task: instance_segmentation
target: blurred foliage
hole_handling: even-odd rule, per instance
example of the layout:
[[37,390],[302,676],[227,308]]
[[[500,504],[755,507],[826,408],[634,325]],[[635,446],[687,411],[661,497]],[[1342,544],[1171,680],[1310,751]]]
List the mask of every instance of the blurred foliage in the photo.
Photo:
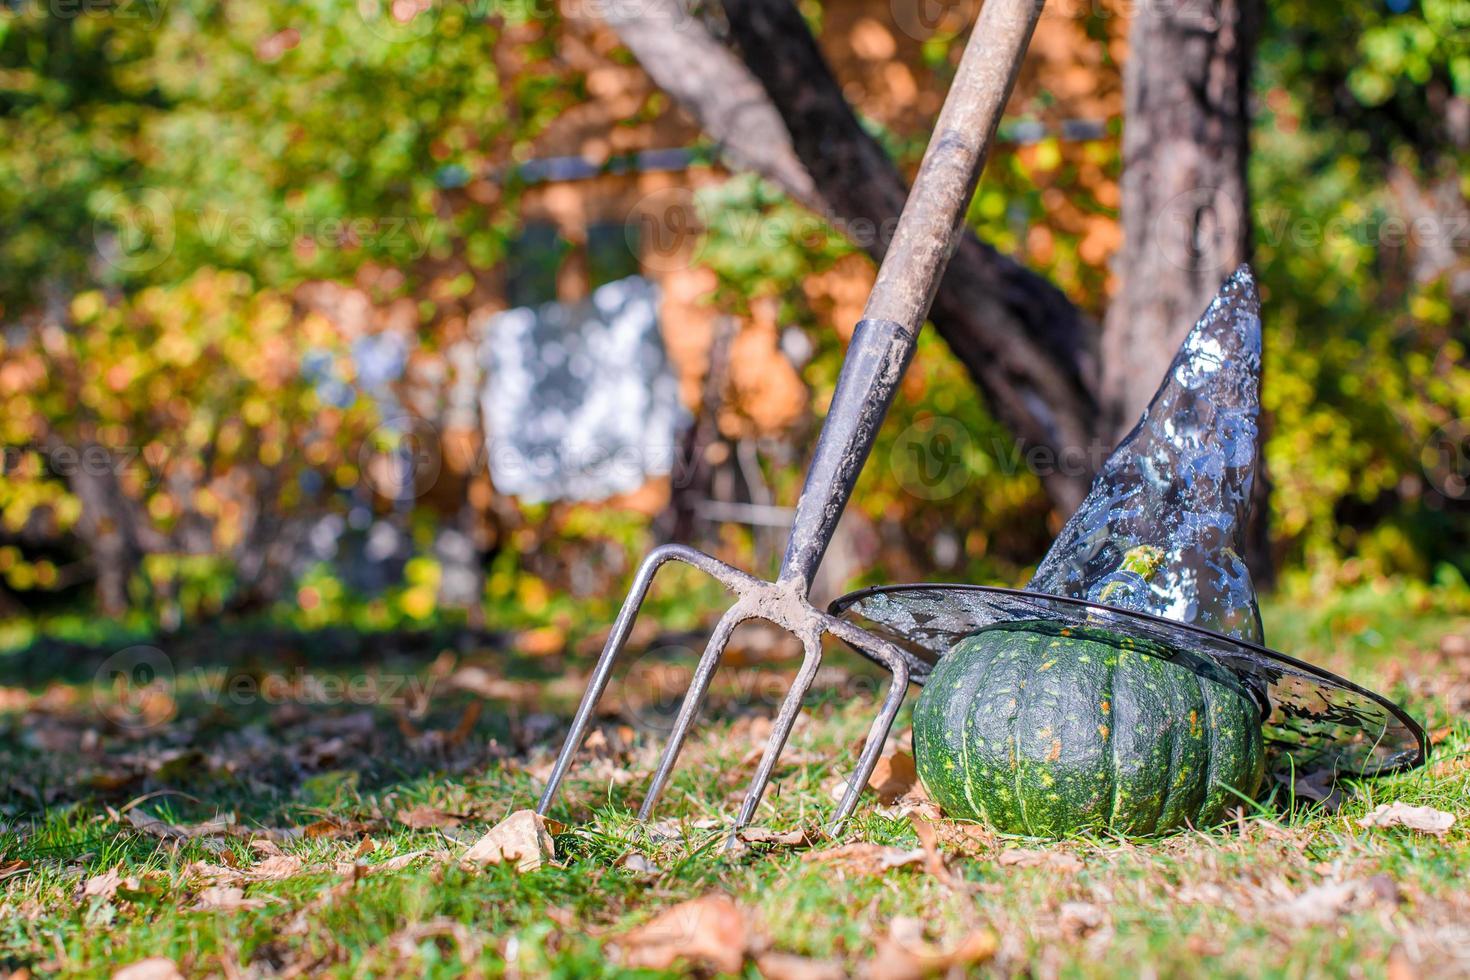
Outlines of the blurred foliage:
[[1257,74],[1261,100],[1252,165],[1258,264],[1264,293],[1267,362],[1263,398],[1274,428],[1266,448],[1273,484],[1273,526],[1289,583],[1309,592],[1398,573],[1460,582],[1470,563],[1470,516],[1463,484],[1466,456],[1457,426],[1470,416],[1470,207],[1470,3],[1431,0],[1402,11],[1306,1],[1271,5]]
[[[552,5],[456,5],[298,0],[51,5],[20,1],[0,11],[0,443],[0,582],[27,598],[85,582],[85,545],[107,529],[87,526],[70,451],[103,445],[144,551],[133,574],[139,605],[162,589],[191,616],[226,610],[285,514],[304,518],[369,506],[402,522],[412,546],[394,586],[359,595],[330,563],[312,564],[271,596],[302,627],[349,620],[372,629],[433,618],[445,575],[433,550],[436,530],[472,493],[451,482],[406,512],[367,489],[365,468],[395,450],[400,432],[379,425],[398,404],[365,371],[355,338],[303,299],[302,287],[325,281],[362,289],[379,308],[408,309],[407,332],[426,350],[464,336],[466,316],[492,291],[521,229],[519,172],[538,136],[591,97]],[[1259,56],[1252,186],[1266,324],[1273,528],[1288,587],[1306,592],[1405,575],[1460,595],[1470,563],[1470,525],[1452,441],[1434,435],[1470,416],[1466,201],[1470,192],[1470,0],[1346,8],[1320,0],[1270,4]],[[853,501],[883,540],[874,578],[923,576],[1020,582],[1057,525],[1037,482],[940,341],[927,334]],[[817,286],[867,264],[842,237],[757,181],[739,177],[700,191],[706,233],[697,257],[716,277],[710,303],[737,316],[774,299],[781,324],[802,328],[813,348],[802,367],[814,410],[765,465],[777,500],[795,499],[808,441],[831,396],[848,324]],[[1094,316],[1105,310],[1117,237],[1118,122],[1104,138],[1071,142],[1051,133],[995,156],[967,217],[983,237],[1050,277]],[[503,622],[568,627],[572,602],[605,601],[651,533],[638,511],[589,505],[497,507],[497,517],[482,598]],[[955,38],[938,34],[922,46],[923,67],[944,84]],[[906,169],[916,165],[924,139],[871,127]],[[1001,138],[1047,115],[1044,87],[1007,119]],[[569,588],[557,568],[571,562],[593,570],[592,584]],[[1440,242],[1392,229],[1425,218]],[[1108,24],[1087,25],[1108,65]],[[687,601],[672,601],[664,612],[688,619]],[[666,103],[656,96],[636,111],[644,118]],[[941,449],[933,459],[914,456],[915,444]],[[820,4],[802,7],[820,25]]]

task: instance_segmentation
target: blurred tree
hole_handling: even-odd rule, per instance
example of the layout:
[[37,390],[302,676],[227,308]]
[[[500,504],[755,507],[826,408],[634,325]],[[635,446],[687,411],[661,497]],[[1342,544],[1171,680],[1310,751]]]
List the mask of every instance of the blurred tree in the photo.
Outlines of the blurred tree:
[[[290,583],[302,535],[321,514],[363,498],[358,467],[381,447],[368,436],[382,410],[401,412],[373,355],[381,330],[432,349],[445,322],[462,329],[479,274],[487,281],[506,253],[516,183],[487,181],[580,92],[576,77],[554,59],[557,18],[532,10],[511,19],[461,7],[294,2],[236,5],[186,0],[166,5],[13,4],[0,22],[0,273],[1,426],[6,453],[0,481],[0,539],[39,541],[75,535],[105,611],[119,614],[139,599],[128,590],[154,573],[166,593],[187,556],[215,555],[231,581],[202,611],[269,601]],[[29,546],[0,555],[5,581],[19,592],[65,584],[51,557]],[[323,305],[312,282],[355,279],[362,290]]]

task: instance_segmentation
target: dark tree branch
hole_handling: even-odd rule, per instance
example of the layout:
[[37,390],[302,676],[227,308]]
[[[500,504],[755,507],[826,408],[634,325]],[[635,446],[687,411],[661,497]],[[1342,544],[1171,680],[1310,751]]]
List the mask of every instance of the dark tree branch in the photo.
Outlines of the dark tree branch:
[[[799,13],[789,0],[726,0],[725,12],[738,61],[682,10],[677,0],[648,0],[634,17],[610,10],[608,20],[657,83],[685,107],[724,148],[731,162],[767,176],[793,197],[832,219],[877,260],[881,257],[907,197],[907,185],[880,145],[862,128]],[[957,249],[930,313],[934,324],[986,396],[994,413],[1022,443],[1059,453],[1090,446],[1097,414],[1092,388],[1091,323],[1051,284],[967,233]],[[1054,468],[1040,477],[1058,510],[1069,514],[1086,494],[1095,454],[1081,453],[1079,466]],[[791,160],[797,160],[805,181],[792,177]]]

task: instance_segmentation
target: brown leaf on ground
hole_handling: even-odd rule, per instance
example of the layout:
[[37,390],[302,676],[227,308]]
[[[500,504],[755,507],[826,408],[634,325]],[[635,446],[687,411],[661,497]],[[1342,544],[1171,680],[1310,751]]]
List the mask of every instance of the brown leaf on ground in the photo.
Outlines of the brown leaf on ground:
[[118,868],[113,868],[99,875],[88,877],[82,884],[79,898],[92,898],[111,899],[121,886],[135,890],[140,886],[136,878],[124,878]]
[[554,845],[544,819],[532,810],[524,809],[512,813],[489,831],[462,856],[462,863],[478,867],[505,862],[514,862],[518,871],[524,873],[536,870],[554,856]]
[[910,815],[910,821],[920,842],[925,871],[948,884],[951,879],[942,854],[939,849],[937,830],[933,823],[916,815]]
[[750,947],[751,935],[745,914],[727,894],[715,893],[677,905],[662,912],[649,922],[622,935],[617,941],[623,964],[630,967],[666,970],[681,960],[724,973],[736,973],[741,970]]
[[464,814],[459,814],[424,805],[418,805],[409,809],[397,811],[396,820],[406,826],[415,830],[455,827],[459,826],[466,818]]
[[362,877],[378,874],[394,873],[405,869],[422,857],[431,856],[438,858],[448,858],[448,852],[423,849],[386,859],[383,861],[371,864],[355,862],[338,862],[334,871],[345,876]]
[[877,810],[885,816],[896,819],[915,814],[933,822],[941,821],[942,811],[938,804],[929,798],[921,783],[916,782],[911,791],[903,795],[888,806],[879,805]]
[[1344,913],[1373,906],[1381,902],[1398,902],[1397,884],[1386,875],[1378,875],[1366,880],[1332,881],[1311,887],[1276,907],[1275,912],[1280,919],[1292,925],[1313,925],[1330,923]]
[[1082,870],[1083,862],[1074,855],[1065,852],[1045,849],[1031,849],[1009,848],[997,855],[996,863],[1003,867],[1043,867],[1056,871],[1069,874]]
[[950,852],[972,857],[987,856],[997,848],[997,835],[987,827],[973,822],[938,819],[933,821],[940,841]]
[[177,825],[168,823],[156,817],[133,808],[122,815],[134,828],[141,832],[164,840],[182,841],[211,836],[223,836],[231,834],[236,826],[236,819],[233,813],[222,814],[208,821],[192,825]]
[[987,929],[974,929],[952,947],[946,949],[926,940],[922,921],[909,917],[897,917],[890,922],[887,935],[877,940],[875,954],[863,974],[870,980],[912,980],[953,970],[961,975],[969,968],[993,958],[999,947],[996,935]]
[[217,865],[212,865],[202,861],[195,861],[190,863],[183,869],[184,878],[194,881],[211,884],[223,884],[241,881],[245,878],[240,871],[234,868]]
[[812,840],[806,829],[800,828],[791,831],[781,832],[759,827],[747,827],[738,832],[738,836],[741,841],[748,843],[757,843],[793,847],[811,846]]
[[28,870],[30,866],[28,861],[18,859],[9,861],[0,861],[0,881],[4,880],[16,875],[21,874]]
[[757,970],[765,980],[842,980],[848,975],[840,963],[818,960],[791,954],[772,951],[761,954],[756,959]]
[[529,681],[516,681],[497,676],[481,666],[469,665],[456,670],[449,678],[449,687],[491,700],[508,701],[527,706],[536,705],[541,694],[541,686]]
[[112,974],[112,980],[183,980],[183,975],[171,959],[164,957],[151,957],[120,968]]
[[1065,902],[1059,907],[1057,920],[1059,929],[1068,940],[1077,940],[1099,929],[1106,921],[1106,915],[1098,906],[1084,902]]
[[634,851],[621,857],[617,862],[618,866],[637,874],[659,874],[660,868],[649,858],[640,852]]
[[880,757],[868,781],[869,788],[873,789],[882,804],[890,805],[911,792],[917,783],[917,775],[913,756],[899,749]]
[[854,873],[871,875],[880,874],[894,868],[923,863],[925,857],[923,849],[906,850],[898,847],[862,842],[856,842],[807,853],[802,859],[816,863],[829,863]]
[[1400,802],[1381,804],[1357,823],[1364,827],[1385,827],[1403,826],[1414,830],[1439,836],[1446,834],[1456,821],[1456,815],[1427,806],[1414,806]]
[[331,839],[356,838],[370,831],[373,827],[367,823],[356,821],[342,821],[331,819],[324,819],[312,823],[301,829],[302,836],[308,839]]
[[235,911],[262,908],[270,903],[264,898],[247,898],[240,887],[219,885],[207,888],[200,892],[194,906],[195,910],[224,911]]
[[296,876],[306,870],[302,859],[296,855],[276,854],[265,858],[244,870],[244,876],[256,880],[282,880]]
[[464,966],[472,965],[480,954],[482,943],[465,924],[446,917],[441,917],[429,921],[409,926],[388,938],[388,945],[404,958],[418,961],[420,957],[420,948],[426,939],[446,938],[452,939],[458,951],[459,962]]

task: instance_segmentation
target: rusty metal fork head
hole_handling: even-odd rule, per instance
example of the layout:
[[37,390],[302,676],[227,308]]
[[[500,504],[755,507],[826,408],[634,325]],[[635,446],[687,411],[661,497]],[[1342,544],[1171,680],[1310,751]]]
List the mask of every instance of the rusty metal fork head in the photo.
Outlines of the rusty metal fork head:
[[715,578],[735,596],[735,601],[714,627],[677,714],[668,741],[639,812],[640,819],[648,819],[661,796],[734,630],[747,620],[765,620],[794,634],[802,644],[803,658],[795,680],[782,701],[765,748],[738,815],[734,830],[750,824],[821,664],[823,633],[839,638],[892,671],[892,681],[830,825],[834,829],[851,814],[872,771],[905,694],[909,676],[908,660],[896,646],[811,606],[798,582],[765,582],[697,550],[681,545],[665,545],[652,552],[643,562],[606,643],[540,801],[538,811],[546,814],[583,738],[657,570],[670,560],[691,565]]

